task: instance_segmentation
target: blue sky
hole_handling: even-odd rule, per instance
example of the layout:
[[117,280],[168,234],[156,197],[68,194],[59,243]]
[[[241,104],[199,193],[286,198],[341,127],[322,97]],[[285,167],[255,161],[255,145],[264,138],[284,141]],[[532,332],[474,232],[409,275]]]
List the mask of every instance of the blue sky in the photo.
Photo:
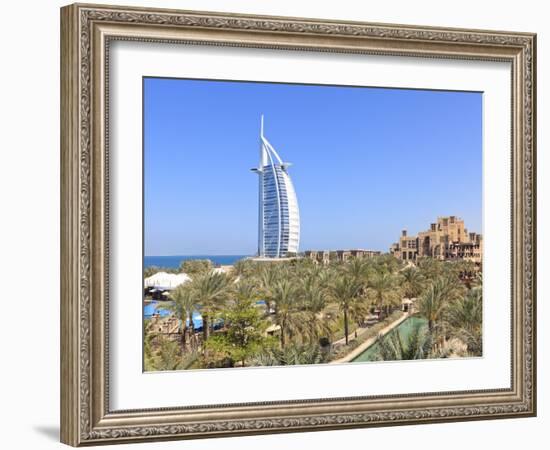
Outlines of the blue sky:
[[144,78],[144,255],[255,254],[257,245],[258,179],[250,170],[258,164],[260,114],[265,115],[265,135],[284,160],[292,163],[290,174],[295,186],[301,214],[301,235],[300,250],[315,249],[365,248],[385,251],[398,238],[402,227],[414,233],[428,228],[438,215],[456,215],[463,218],[469,231],[482,232],[482,93],[197,80]]

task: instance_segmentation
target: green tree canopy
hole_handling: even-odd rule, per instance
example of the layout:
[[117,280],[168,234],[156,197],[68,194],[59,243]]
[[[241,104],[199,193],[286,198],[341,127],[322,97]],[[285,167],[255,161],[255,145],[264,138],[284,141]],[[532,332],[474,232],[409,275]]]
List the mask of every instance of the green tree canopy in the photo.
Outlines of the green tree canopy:
[[212,270],[213,266],[212,262],[208,259],[194,259],[192,260],[187,260],[183,261],[180,265],[180,271],[188,275],[192,278],[195,276],[203,275]]
[[232,299],[228,302],[223,317],[226,325],[223,333],[212,336],[205,345],[216,353],[240,362],[242,366],[246,365],[247,360],[255,355],[271,343],[265,332],[269,324],[256,304],[257,298],[257,291],[253,285],[246,283],[239,283],[232,295]]

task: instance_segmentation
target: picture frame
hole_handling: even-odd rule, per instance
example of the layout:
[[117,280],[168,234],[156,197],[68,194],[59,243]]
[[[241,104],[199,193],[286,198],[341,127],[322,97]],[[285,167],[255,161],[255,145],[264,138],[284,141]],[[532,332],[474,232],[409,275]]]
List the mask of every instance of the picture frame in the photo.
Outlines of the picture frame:
[[[442,28],[235,14],[78,4],[61,8],[61,441],[73,446],[306,431],[536,416],[536,35],[529,33]],[[297,399],[220,404],[117,410],[111,408],[109,337],[109,287],[113,279],[108,265],[111,254],[109,188],[113,174],[110,170],[109,71],[111,44],[117,41],[145,42],[169,45],[199,44],[224,48],[247,48],[416,58],[419,64],[430,59],[507,62],[511,68],[511,147],[509,151],[511,158],[511,325],[510,386],[505,388],[326,398]]]

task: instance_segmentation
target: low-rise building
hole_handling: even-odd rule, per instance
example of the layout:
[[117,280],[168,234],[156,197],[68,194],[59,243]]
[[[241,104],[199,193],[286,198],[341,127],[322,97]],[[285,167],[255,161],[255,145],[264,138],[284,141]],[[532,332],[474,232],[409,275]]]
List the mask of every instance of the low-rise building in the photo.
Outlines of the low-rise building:
[[147,333],[154,335],[152,341],[155,345],[159,344],[160,340],[165,339],[173,341],[181,342],[182,333],[181,332],[181,322],[174,314],[167,317],[163,317],[159,314],[153,314],[148,324]]
[[305,257],[313,260],[318,263],[327,264],[332,260],[342,262],[349,260],[351,258],[371,258],[382,255],[380,251],[360,249],[352,249],[348,250],[335,250],[331,251],[327,250],[309,250],[304,252]]
[[482,263],[483,240],[481,234],[469,233],[462,219],[455,216],[439,217],[435,223],[431,223],[428,230],[420,232],[415,236],[409,236],[406,230],[402,230],[400,239],[390,247],[390,253],[400,260],[409,261],[415,261],[420,257],[426,256],[442,260],[467,260],[478,264]]
[[304,256],[318,263],[323,264],[328,264],[330,261],[330,252],[326,250],[319,250],[321,251],[313,250],[309,250],[304,252]]

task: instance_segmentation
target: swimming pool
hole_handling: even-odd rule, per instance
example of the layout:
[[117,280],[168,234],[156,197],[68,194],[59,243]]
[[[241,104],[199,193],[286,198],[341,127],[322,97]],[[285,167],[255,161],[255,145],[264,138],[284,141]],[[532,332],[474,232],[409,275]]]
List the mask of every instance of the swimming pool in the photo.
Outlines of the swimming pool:
[[144,306],[144,318],[149,319],[153,316],[154,313],[156,313],[163,317],[169,316],[172,312],[168,309],[162,308],[158,308],[160,302],[156,301],[152,301]]
[[[159,307],[159,301],[154,300],[144,306],[144,319],[151,319],[154,313],[159,314],[161,318],[167,317],[173,313],[170,309]],[[198,311],[194,311],[192,315],[193,325],[195,330],[199,331],[202,329],[203,323],[202,316]],[[222,319],[215,320],[213,325],[214,329],[222,327],[224,323]],[[190,326],[189,319],[186,320],[186,326]],[[162,302],[163,304],[170,302]]]

